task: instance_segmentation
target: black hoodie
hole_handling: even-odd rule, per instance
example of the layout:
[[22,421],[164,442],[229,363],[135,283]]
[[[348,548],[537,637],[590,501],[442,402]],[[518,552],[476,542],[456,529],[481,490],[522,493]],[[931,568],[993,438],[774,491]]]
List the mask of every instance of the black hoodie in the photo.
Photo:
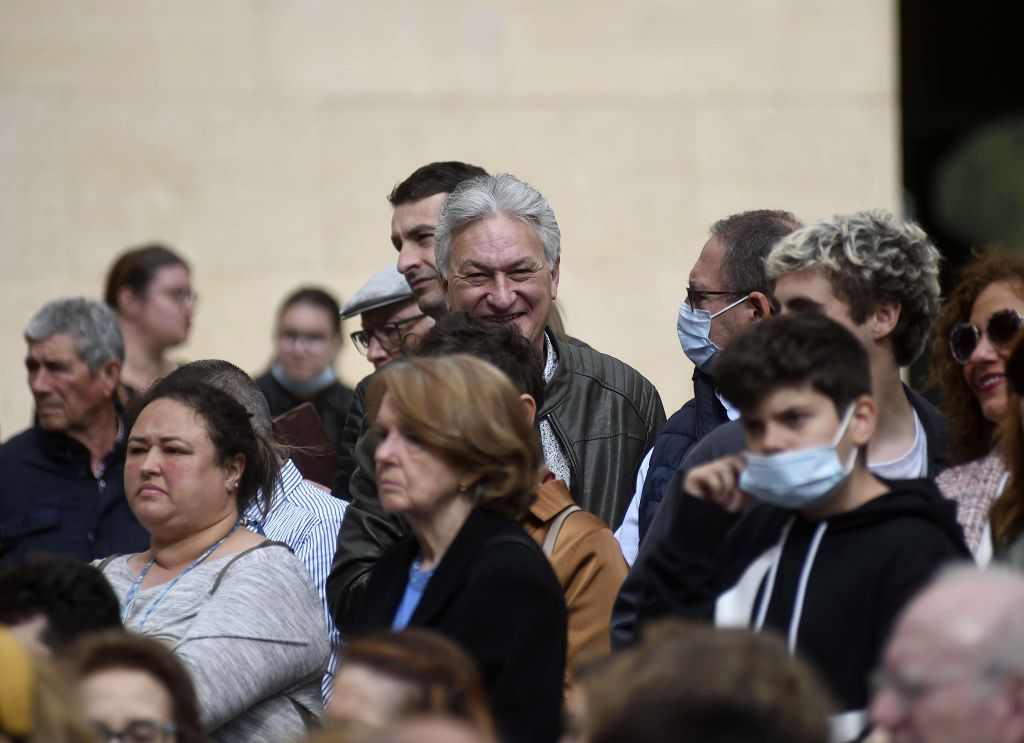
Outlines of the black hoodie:
[[[943,498],[930,480],[885,481],[890,491],[849,512],[820,521],[809,521],[798,512],[760,503],[741,515],[729,514],[714,505],[688,495],[681,498],[671,533],[676,536],[671,547],[652,555],[651,579],[639,600],[641,621],[670,613],[715,620],[716,625],[773,628],[815,666],[830,686],[842,710],[864,709],[869,699],[867,679],[877,662],[891,626],[900,609],[945,561],[970,558],[952,501]],[[805,571],[806,588],[801,598],[799,588]]]

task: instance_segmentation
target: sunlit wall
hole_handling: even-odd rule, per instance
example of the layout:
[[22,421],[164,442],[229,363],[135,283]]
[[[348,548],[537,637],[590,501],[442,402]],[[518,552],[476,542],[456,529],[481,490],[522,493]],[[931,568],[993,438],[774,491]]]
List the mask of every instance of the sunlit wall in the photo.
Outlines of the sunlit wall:
[[[302,282],[320,283],[346,297],[396,254],[388,241],[390,209],[385,197],[394,184],[431,159],[460,159],[516,174],[542,190],[555,209],[563,234],[561,299],[571,333],[635,366],[656,383],[671,413],[689,397],[691,369],[676,341],[675,318],[688,272],[713,220],[740,210],[779,206],[808,219],[870,207],[900,208],[895,8],[891,0],[852,3],[829,0],[558,0],[545,2],[274,0],[0,0],[0,435],[5,439],[29,423],[32,408],[23,373],[23,327],[48,298],[74,294],[98,296],[109,260],[125,245],[156,239],[172,244],[191,261],[200,298],[191,341],[175,353],[176,358],[224,357],[256,373],[268,362],[272,318],[278,299]],[[347,342],[341,361],[341,375],[352,384],[371,369]]]

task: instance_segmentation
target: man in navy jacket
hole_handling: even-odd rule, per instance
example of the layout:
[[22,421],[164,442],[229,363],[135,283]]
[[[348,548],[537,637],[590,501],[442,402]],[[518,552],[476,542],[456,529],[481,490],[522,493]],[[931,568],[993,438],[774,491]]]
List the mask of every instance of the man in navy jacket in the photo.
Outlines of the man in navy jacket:
[[669,418],[661,430],[653,448],[648,452],[637,489],[623,525],[616,533],[626,557],[631,564],[662,499],[669,481],[692,446],[717,427],[739,415],[735,410],[729,411],[716,390],[713,369],[718,352],[753,323],[771,315],[771,284],[765,272],[764,259],[777,241],[802,225],[792,213],[775,210],[753,210],[725,217],[711,226],[710,234],[689,274],[686,296],[679,309],[677,332],[684,353],[694,366],[693,380],[694,396]]
[[24,332],[28,347],[25,363],[35,406],[35,425],[0,446],[0,560],[19,562],[32,551],[58,553],[90,561],[110,554],[142,551],[148,546],[148,536],[129,509],[123,490],[124,444],[127,432],[116,402],[116,390],[124,353],[123,341],[113,311],[97,301],[78,298],[51,301],[34,316]]

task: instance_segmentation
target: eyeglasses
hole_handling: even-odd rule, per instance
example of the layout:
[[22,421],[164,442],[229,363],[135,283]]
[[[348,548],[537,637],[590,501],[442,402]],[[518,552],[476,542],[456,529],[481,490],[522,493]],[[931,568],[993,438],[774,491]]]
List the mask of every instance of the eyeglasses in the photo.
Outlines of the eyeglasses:
[[[999,348],[1004,347],[1014,339],[1024,323],[1021,316],[1015,309],[1004,309],[993,313],[989,318],[984,332],[992,346]],[[983,334],[977,327],[968,322],[960,322],[952,328],[949,335],[949,347],[955,361],[961,365],[966,365],[980,342]]]
[[93,726],[98,733],[101,740],[107,743],[111,741],[121,741],[125,743],[161,743],[176,733],[176,726],[172,723],[161,724],[151,720],[136,720],[131,722],[123,729],[119,731],[113,730],[101,722],[92,722]]
[[732,296],[737,297],[746,295],[750,292],[742,291],[711,291],[699,290],[687,285],[685,300],[692,310],[696,309],[695,304],[703,304],[709,297],[720,296],[727,297]]
[[995,664],[982,667],[950,668],[943,672],[930,673],[925,676],[915,678],[879,668],[872,672],[869,678],[869,687],[873,696],[877,696],[883,689],[890,689],[902,703],[909,706],[914,704],[929,693],[938,688],[973,679],[990,682],[1000,679],[1003,673],[1002,669]]
[[295,346],[301,344],[312,349],[319,349],[323,347],[328,343],[329,339],[327,335],[320,333],[307,333],[291,330],[280,330],[278,337],[282,344]]
[[198,295],[190,289],[178,288],[180,289],[159,289],[159,293],[171,300],[173,302],[180,305],[185,304],[190,304],[195,305],[198,301]]
[[372,329],[358,331],[350,334],[351,339],[359,351],[364,355],[368,353],[371,338],[375,338],[384,350],[391,351],[399,347],[406,336],[412,334],[407,331],[403,333],[403,327],[424,318],[426,314],[418,314],[392,323],[388,323]]

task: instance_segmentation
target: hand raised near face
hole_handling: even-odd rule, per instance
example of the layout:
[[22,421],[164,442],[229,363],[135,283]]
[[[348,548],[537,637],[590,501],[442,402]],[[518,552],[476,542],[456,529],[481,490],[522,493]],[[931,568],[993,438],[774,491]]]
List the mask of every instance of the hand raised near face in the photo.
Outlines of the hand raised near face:
[[728,512],[737,513],[750,502],[751,497],[738,489],[739,477],[746,465],[743,454],[735,454],[691,469],[686,475],[683,486],[685,491],[694,497],[714,503]]

